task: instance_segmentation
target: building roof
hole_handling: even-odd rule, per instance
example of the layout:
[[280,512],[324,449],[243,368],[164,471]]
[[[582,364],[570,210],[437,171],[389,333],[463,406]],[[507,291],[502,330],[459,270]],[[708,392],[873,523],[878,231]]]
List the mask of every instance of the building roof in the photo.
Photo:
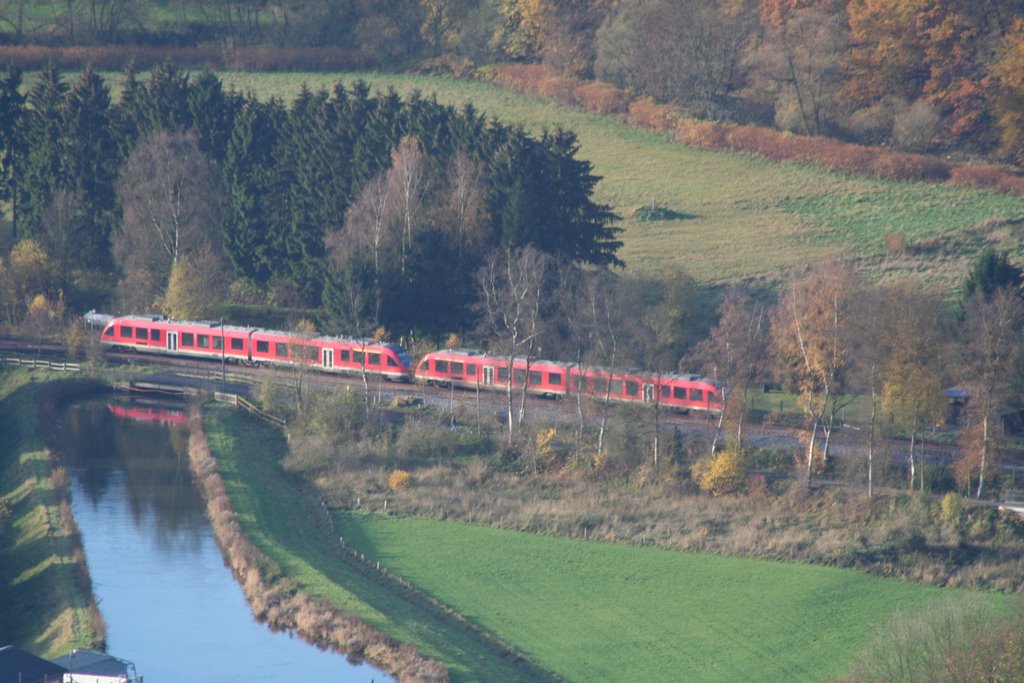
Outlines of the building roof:
[[52,660],[57,664],[65,668],[70,672],[76,674],[85,674],[101,676],[129,678],[129,664],[105,653],[98,651],[84,648],[80,648],[65,656]]
[[12,645],[0,647],[0,683],[49,683],[60,680],[67,669],[59,665],[36,656]]

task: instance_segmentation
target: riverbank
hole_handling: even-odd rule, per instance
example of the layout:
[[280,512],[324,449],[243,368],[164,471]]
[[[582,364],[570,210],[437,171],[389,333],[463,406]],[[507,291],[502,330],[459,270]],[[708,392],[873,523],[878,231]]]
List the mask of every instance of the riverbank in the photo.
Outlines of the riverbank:
[[208,496],[210,515],[217,536],[257,615],[279,628],[293,628],[321,645],[362,656],[406,681],[439,680],[444,668],[435,661],[428,661],[412,652],[446,662],[451,680],[538,680],[549,676],[531,663],[490,642],[464,624],[410,596],[386,586],[363,566],[347,561],[336,538],[331,536],[325,513],[317,506],[317,498],[285,477],[279,464],[289,447],[280,432],[241,412],[213,405],[205,410],[201,426],[193,422],[190,450],[197,479]]
[[62,655],[77,647],[104,648],[105,627],[94,598],[86,559],[70,507],[69,479],[41,436],[46,430],[39,417],[48,414],[47,409],[63,397],[95,388],[95,383],[61,380],[58,376],[35,370],[9,369],[0,371],[0,453],[0,605],[0,645],[14,644],[47,659]]

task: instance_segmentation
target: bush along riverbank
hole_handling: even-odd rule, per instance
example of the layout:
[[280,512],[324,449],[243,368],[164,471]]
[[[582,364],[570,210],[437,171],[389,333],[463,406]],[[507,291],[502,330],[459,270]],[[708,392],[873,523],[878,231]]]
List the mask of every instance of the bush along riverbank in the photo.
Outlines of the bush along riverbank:
[[441,663],[421,656],[412,649],[376,631],[356,616],[344,613],[331,604],[297,588],[296,582],[286,577],[279,566],[246,538],[228,495],[203,427],[200,409],[195,407],[190,418],[189,455],[192,473],[206,501],[207,511],[216,538],[234,574],[241,584],[255,617],[275,629],[292,630],[311,643],[357,658],[361,657],[392,674],[404,683],[448,681],[448,672]]
[[0,645],[13,644],[43,657],[58,657],[77,647],[105,648],[105,625],[94,598],[90,576],[79,530],[72,515],[70,479],[54,453],[45,446],[41,434],[52,426],[43,424],[39,416],[52,415],[54,406],[71,395],[96,388],[95,382],[59,381],[44,383],[51,377],[41,372],[16,369],[0,371],[0,451],[0,605]]

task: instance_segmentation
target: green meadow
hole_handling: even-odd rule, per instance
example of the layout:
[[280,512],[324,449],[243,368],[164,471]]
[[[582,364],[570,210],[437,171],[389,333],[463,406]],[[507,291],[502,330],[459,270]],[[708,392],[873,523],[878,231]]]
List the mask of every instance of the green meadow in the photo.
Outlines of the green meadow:
[[[610,205],[622,216],[624,246],[620,254],[631,270],[652,276],[678,267],[707,283],[731,282],[747,278],[770,277],[832,251],[844,250],[863,260],[863,267],[875,277],[911,274],[939,283],[944,289],[956,286],[972,256],[986,239],[1004,239],[1020,258],[1017,222],[1024,219],[1024,198],[918,182],[892,182],[825,171],[803,164],[774,162],[748,154],[690,149],[670,141],[667,135],[636,129],[611,117],[595,115],[542,98],[519,94],[487,83],[434,76],[294,73],[286,74],[221,72],[226,87],[291,102],[304,84],[314,90],[362,79],[378,90],[393,88],[403,96],[415,91],[459,108],[468,102],[488,117],[522,126],[534,132],[561,126],[576,131],[580,145],[578,156],[590,161],[601,180],[596,189],[596,201]],[[929,248],[885,259],[885,235],[898,232],[909,246],[947,239],[952,243],[939,255]],[[644,220],[643,207],[660,206],[674,213],[673,220]]]
[[897,611],[914,612],[951,595],[949,591],[874,577],[850,570],[540,536],[454,522],[360,514],[338,514],[348,542],[524,652],[536,662],[568,680],[719,681],[815,681],[842,674],[873,631]]
[[[454,522],[336,511],[335,522],[347,545],[407,580],[545,669],[567,680],[690,680],[713,681],[761,680],[814,681],[843,673],[873,632],[895,612],[914,612],[963,593],[879,578],[850,570],[549,537]],[[361,616],[375,627],[448,664],[453,680],[529,680],[529,675],[483,645],[468,632],[436,617],[340,560],[333,537],[310,521],[317,516],[315,497],[284,475],[279,465],[287,446],[280,432],[239,411],[217,406],[207,408],[204,424],[232,502],[248,537],[301,587]]]
[[398,594],[342,561],[338,551],[338,540],[324,528],[312,522],[320,513],[315,496],[284,476],[279,463],[288,449],[282,432],[238,410],[210,405],[204,411],[204,427],[233,507],[245,534],[255,546],[278,565],[283,573],[311,594],[328,600],[345,611],[357,615],[376,629],[416,648],[420,653],[445,662],[454,681],[496,680],[507,681],[530,681],[533,677],[489,648],[477,638]]

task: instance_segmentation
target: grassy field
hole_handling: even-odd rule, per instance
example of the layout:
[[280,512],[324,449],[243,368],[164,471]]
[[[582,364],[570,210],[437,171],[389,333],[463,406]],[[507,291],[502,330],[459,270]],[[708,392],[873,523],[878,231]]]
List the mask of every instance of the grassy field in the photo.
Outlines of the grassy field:
[[854,571],[546,537],[460,523],[359,514],[338,515],[350,543],[509,642],[515,643],[536,661],[569,680],[815,681],[843,673],[871,633],[895,612],[921,610],[952,592],[872,577]]
[[310,593],[324,597],[344,610],[358,615],[373,627],[415,647],[421,654],[439,659],[448,665],[453,681],[479,680],[526,681],[532,677],[484,646],[479,640],[461,629],[456,629],[356,571],[340,560],[335,549],[337,540],[311,524],[309,504],[315,505],[315,497],[301,494],[282,474],[279,462],[287,446],[280,432],[239,411],[220,407],[211,407],[205,411],[204,426],[234,508],[247,536],[264,553],[280,565],[285,574]]
[[62,519],[50,472],[56,467],[52,454],[44,448],[37,429],[36,398],[40,385],[31,380],[46,379],[42,373],[19,370],[5,370],[0,373],[0,472],[0,645],[16,644],[43,657],[54,657],[66,654],[74,647],[95,647],[101,640],[94,630],[88,599],[75,579],[75,570],[71,560],[74,548],[67,526]]
[[[403,95],[416,89],[450,105],[471,102],[480,112],[534,131],[561,126],[577,131],[581,147],[578,156],[590,160],[601,180],[595,198],[612,206],[623,217],[624,245],[621,254],[630,269],[652,275],[678,266],[704,282],[718,283],[762,276],[771,277],[792,266],[806,263],[828,250],[848,249],[862,259],[865,270],[876,278],[915,274],[946,288],[957,286],[970,258],[986,240],[997,240],[1020,260],[1020,228],[1013,223],[1024,219],[1024,198],[920,183],[884,181],[826,172],[797,163],[774,163],[751,155],[690,149],[671,142],[663,135],[640,130],[544,99],[522,95],[484,83],[429,76],[362,74],[260,74],[227,72],[220,74],[227,87],[291,101],[304,83],[314,90],[361,78],[377,89],[394,88]],[[915,253],[886,256],[884,238],[889,231],[902,234],[908,245],[931,239],[933,246]],[[638,208],[654,204],[686,216],[676,220],[642,221],[634,215]]]

